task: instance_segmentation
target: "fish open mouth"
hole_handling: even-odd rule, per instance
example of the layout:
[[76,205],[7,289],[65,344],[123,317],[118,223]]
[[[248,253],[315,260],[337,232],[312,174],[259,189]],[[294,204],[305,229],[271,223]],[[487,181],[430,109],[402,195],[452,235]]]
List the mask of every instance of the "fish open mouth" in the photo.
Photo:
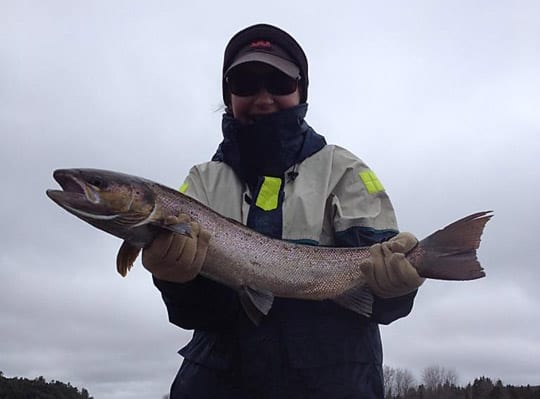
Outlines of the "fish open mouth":
[[47,190],[47,194],[54,200],[58,198],[65,200],[80,198],[85,197],[88,191],[86,182],[77,177],[72,173],[62,170],[56,170],[53,175],[54,178],[62,188],[64,190]]
[[65,192],[77,194],[84,194],[84,182],[72,175],[61,170],[56,170],[53,174],[54,179],[56,180]]
[[112,214],[109,208],[102,205],[98,187],[87,181],[83,178],[77,175],[76,171],[72,170],[56,170],[53,175],[54,178],[62,188],[64,190],[58,190],[50,189],[45,192],[51,199],[66,210],[79,216],[94,218],[107,219],[115,218],[118,214]]

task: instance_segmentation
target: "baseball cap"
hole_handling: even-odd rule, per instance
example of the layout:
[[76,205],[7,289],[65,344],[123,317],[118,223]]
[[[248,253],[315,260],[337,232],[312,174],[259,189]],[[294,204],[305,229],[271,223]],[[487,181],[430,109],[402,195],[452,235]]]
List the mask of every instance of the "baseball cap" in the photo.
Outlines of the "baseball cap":
[[256,24],[241,30],[232,37],[226,47],[224,56],[222,81],[223,99],[226,104],[230,104],[230,95],[225,78],[231,69],[243,63],[250,62],[263,62],[276,68],[293,78],[300,78],[300,102],[307,102],[308,74],[308,64],[306,55],[297,41],[289,34],[280,28],[267,24]]
[[234,58],[232,63],[224,73],[225,77],[234,68],[239,65],[249,62],[261,62],[271,65],[292,78],[296,79],[300,77],[300,68],[295,64],[293,59],[278,45],[268,40],[255,40],[242,48]]

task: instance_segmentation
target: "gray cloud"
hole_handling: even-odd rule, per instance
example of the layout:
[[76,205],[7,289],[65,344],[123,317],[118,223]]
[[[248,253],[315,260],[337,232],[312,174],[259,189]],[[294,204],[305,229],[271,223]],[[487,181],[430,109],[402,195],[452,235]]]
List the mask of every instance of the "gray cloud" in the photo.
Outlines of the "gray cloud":
[[183,5],[170,1],[151,6],[143,2],[2,2],[0,39],[0,170],[3,186],[0,238],[0,368],[7,376],[43,376],[86,387],[97,398],[145,398],[165,395],[181,359],[175,352],[189,339],[190,333],[170,325],[158,293],[140,263],[125,280],[116,275],[114,261],[120,241],[76,220],[46,198],[45,189],[57,186],[50,175],[56,167],[96,167],[138,174],[171,186],[179,186],[191,165],[209,159],[220,139],[220,74],[222,52],[231,33],[253,22],[270,21],[292,32],[304,46],[310,61],[310,124],[329,139],[359,155],[376,171],[393,199],[401,227],[422,237],[452,221],[475,211],[493,208],[496,217],[487,226],[479,254],[489,277],[469,283],[426,282],[420,291],[413,314],[383,329],[386,364],[412,370],[418,378],[423,368],[435,363],[456,370],[462,383],[484,374],[511,384],[538,384],[540,324],[535,316],[540,305],[538,261],[535,256],[540,172],[536,155],[540,152],[540,101],[538,3],[531,1],[512,4],[502,1],[445,4],[423,1],[377,6],[368,2],[320,4],[280,2],[259,16],[246,1],[217,5],[211,14],[203,3]]

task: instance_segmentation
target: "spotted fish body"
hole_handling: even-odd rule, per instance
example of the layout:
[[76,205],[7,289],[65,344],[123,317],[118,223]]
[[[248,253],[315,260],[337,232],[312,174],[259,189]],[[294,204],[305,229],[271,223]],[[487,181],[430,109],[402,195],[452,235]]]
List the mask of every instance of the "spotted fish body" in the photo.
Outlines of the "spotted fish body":
[[[367,315],[371,314],[372,295],[367,288],[360,266],[370,255],[368,248],[339,248],[302,245],[267,237],[235,221],[225,218],[199,202],[177,191],[146,179],[110,171],[91,169],[56,170],[53,175],[64,190],[47,190],[48,196],[67,211],[96,227],[125,240],[117,257],[118,271],[123,275],[127,274],[142,247],[148,245],[162,228],[189,235],[189,227],[185,224],[169,226],[165,224],[166,217],[187,214],[212,236],[201,274],[239,291],[244,306],[255,322],[259,314],[268,314],[274,296],[314,300],[330,299],[360,314]],[[459,220],[423,239],[406,256],[422,277],[449,280],[469,280],[483,277],[485,273],[477,260],[476,253],[484,226],[491,216],[490,212],[479,212]]]

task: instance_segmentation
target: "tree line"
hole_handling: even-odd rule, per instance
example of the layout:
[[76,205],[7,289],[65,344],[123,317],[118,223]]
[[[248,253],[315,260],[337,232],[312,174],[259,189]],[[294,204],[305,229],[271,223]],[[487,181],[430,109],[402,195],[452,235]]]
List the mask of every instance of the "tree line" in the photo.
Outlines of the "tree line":
[[[504,385],[500,379],[493,382],[490,378],[482,376],[463,387],[457,385],[458,377],[456,371],[438,366],[429,366],[423,370],[420,384],[418,384],[414,376],[409,370],[384,366],[383,372],[384,378],[385,399],[540,399],[540,386],[520,386]],[[94,399],[84,387],[80,390],[69,383],[65,383],[53,380],[48,382],[41,376],[34,379],[18,378],[6,378],[0,370],[0,399]]]
[[34,379],[18,378],[6,378],[0,370],[0,399],[94,399],[84,387],[80,390],[69,383],[65,383],[53,380],[49,382],[41,376]]
[[448,369],[435,365],[424,368],[419,385],[414,376],[409,370],[384,366],[383,372],[384,376],[385,399],[540,399],[540,386],[520,386],[504,385],[500,379],[493,382],[490,378],[482,376],[477,378],[472,382],[463,387],[457,385],[458,376],[455,370]]

